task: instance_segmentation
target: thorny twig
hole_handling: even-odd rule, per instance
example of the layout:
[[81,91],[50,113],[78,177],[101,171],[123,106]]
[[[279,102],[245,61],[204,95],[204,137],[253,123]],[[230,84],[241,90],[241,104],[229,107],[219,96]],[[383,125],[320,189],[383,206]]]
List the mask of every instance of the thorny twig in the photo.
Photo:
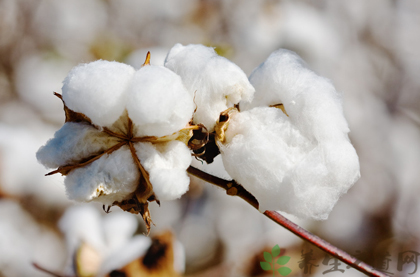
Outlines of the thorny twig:
[[[282,226],[303,239],[303,240],[308,241],[327,253],[368,276],[379,277],[387,277],[387,275],[375,269],[369,265],[361,261],[342,250],[336,247],[292,222],[276,211],[270,211],[266,210],[263,214],[278,224]],[[205,181],[225,189],[228,195],[237,196],[243,199],[258,210],[259,204],[256,198],[233,180],[229,181],[212,175],[190,166],[187,171],[192,175],[197,177]]]

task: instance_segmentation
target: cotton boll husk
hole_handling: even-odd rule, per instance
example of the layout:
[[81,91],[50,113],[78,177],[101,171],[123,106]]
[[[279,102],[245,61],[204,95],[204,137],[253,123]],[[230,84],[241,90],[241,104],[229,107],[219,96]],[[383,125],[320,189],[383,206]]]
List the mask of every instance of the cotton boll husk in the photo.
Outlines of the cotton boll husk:
[[197,109],[194,115],[194,123],[201,123],[205,125],[209,131],[213,130],[216,122],[221,112],[237,103],[241,100],[246,101],[251,101],[254,91],[254,89],[246,77],[245,73],[236,65],[225,58],[218,56],[212,48],[201,45],[192,45],[184,46],[180,44],[176,44],[170,51],[165,61],[165,66],[180,75],[186,87],[194,99]]
[[116,201],[120,202],[134,192],[138,184],[139,177],[139,172],[137,167],[134,163],[131,153],[127,146],[124,146],[110,154],[106,154],[97,160],[86,166],[72,170],[66,177],[65,182],[66,191],[69,199],[83,202],[95,200],[106,205],[111,205]]
[[191,162],[191,153],[188,147],[183,143],[177,140],[161,144],[141,143],[134,144],[138,156],[143,166],[149,174],[150,181],[153,187],[153,190],[158,200],[173,200],[179,198],[188,190],[189,184],[189,178],[186,171]]
[[165,67],[148,65],[143,67],[135,73],[132,81],[127,91],[127,111],[134,124],[138,127],[136,136],[160,136],[169,135],[185,127],[191,119],[194,109],[193,99],[184,86],[180,77]]
[[359,176],[359,166],[357,156],[353,147],[346,141],[341,141],[322,144],[304,137],[280,109],[259,107],[248,111],[235,114],[231,117],[226,134],[226,142],[221,147],[223,161],[226,169],[231,176],[257,198],[260,210],[281,210],[303,218],[326,219],[340,195],[347,191]]
[[93,124],[101,126],[110,126],[119,118],[125,109],[126,99],[126,95],[125,91],[129,84],[135,72],[134,68],[128,65],[116,62],[100,60],[86,64],[81,64],[72,69],[63,82],[62,92],[64,101],[68,108],[72,109],[73,111],[82,113],[91,119]]
[[56,167],[77,163],[86,158],[106,150],[119,143],[118,138],[112,137],[100,131],[91,125],[80,123],[67,122],[54,134],[54,138],[50,139],[46,144],[39,149],[36,155],[39,162],[49,168],[58,168]]

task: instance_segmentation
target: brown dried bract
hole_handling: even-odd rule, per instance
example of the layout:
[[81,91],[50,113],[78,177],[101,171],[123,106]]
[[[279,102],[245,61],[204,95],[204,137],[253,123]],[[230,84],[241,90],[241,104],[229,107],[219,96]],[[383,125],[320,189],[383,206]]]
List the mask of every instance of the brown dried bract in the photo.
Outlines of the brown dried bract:
[[67,107],[64,102],[62,95],[58,93],[54,92],[54,95],[61,99],[63,103],[65,115],[65,122],[85,122],[89,124],[92,124],[91,120],[85,115],[83,113],[79,113],[75,112]]
[[227,130],[229,123],[230,118],[232,114],[238,113],[238,110],[234,107],[232,107],[220,113],[219,119],[216,124],[215,128],[216,136],[216,141],[218,141],[222,143],[225,141],[225,131]]
[[285,115],[288,116],[289,116],[286,111],[284,105],[280,103],[280,104],[271,105],[268,107],[274,107],[282,110]]

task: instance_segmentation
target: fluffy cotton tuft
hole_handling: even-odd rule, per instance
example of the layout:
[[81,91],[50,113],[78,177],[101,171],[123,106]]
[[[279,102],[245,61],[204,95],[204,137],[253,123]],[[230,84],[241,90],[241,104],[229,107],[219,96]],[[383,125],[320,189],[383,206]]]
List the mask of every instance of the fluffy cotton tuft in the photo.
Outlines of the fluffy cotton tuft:
[[184,46],[180,44],[176,44],[170,51],[165,61],[165,66],[180,75],[187,89],[194,98],[197,109],[194,115],[194,123],[201,123],[205,125],[209,131],[212,131],[221,112],[232,106],[240,101],[251,101],[254,91],[254,89],[248,80],[244,72],[236,65],[225,58],[217,55],[213,48],[200,45],[190,45]]
[[134,68],[128,65],[116,62],[99,60],[86,64],[82,64],[73,68],[63,82],[62,92],[64,101],[69,108],[76,112],[82,113],[89,117],[95,125],[102,126],[108,126],[115,122],[121,115],[125,109],[126,99],[125,91],[131,80],[135,72]]
[[47,142],[46,145],[41,147],[36,154],[37,160],[48,168],[55,168],[75,163],[88,157],[101,152],[109,148],[118,143],[118,141],[115,137],[111,137],[99,131],[95,128],[87,124],[67,122],[55,133],[54,137]]
[[291,51],[283,49],[281,49],[272,53],[265,62],[253,71],[250,77],[250,81],[256,90],[252,103],[240,103],[241,110],[248,110],[253,107],[283,104],[291,122],[306,136],[319,141],[326,139],[342,139],[346,138],[349,131],[348,125],[344,117],[341,101],[341,97],[336,91],[334,87],[328,79],[319,76],[307,68],[305,63],[298,55]]
[[[285,50],[280,50],[271,54],[269,58],[252,73],[250,80],[256,89],[255,98],[250,104],[241,103],[242,112],[232,115],[226,133],[226,143],[220,145],[224,164],[228,173],[256,197],[260,204],[260,210],[281,210],[303,218],[326,219],[336,202],[360,177],[358,157],[348,138],[348,127],[342,111],[340,97],[327,79],[320,77],[305,67],[304,63],[295,53]],[[277,105],[283,104],[288,116],[279,109],[259,106]]]
[[135,73],[127,92],[128,93],[127,110],[130,117],[138,127],[138,136],[160,136],[169,135],[185,127],[192,117],[194,109],[194,104],[190,95],[184,86],[180,77],[173,72],[166,68],[161,66],[153,66],[144,66]]
[[160,145],[156,147],[149,143],[140,143],[136,145],[136,150],[142,163],[149,175],[156,197],[160,200],[173,200],[182,196],[188,189],[190,181],[186,171],[191,162],[191,154],[189,148],[183,143],[179,141],[172,141],[165,144]]
[[69,199],[84,202],[95,200],[110,206],[116,201],[121,201],[127,198],[137,188],[138,182],[140,176],[137,168],[133,161],[131,154],[127,146],[123,146],[122,148],[108,155],[105,155],[92,163],[84,167],[72,170],[67,176],[65,180],[66,191],[68,195]]

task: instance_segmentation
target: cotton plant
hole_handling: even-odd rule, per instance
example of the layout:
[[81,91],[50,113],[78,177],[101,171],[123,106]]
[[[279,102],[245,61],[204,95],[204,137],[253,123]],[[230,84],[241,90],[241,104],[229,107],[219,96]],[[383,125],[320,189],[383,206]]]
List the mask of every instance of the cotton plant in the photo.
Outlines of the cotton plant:
[[[149,229],[152,222],[147,203],[177,199],[187,192],[189,183],[188,172],[225,188],[230,195],[239,195],[261,211],[280,210],[303,218],[326,219],[337,201],[360,177],[358,156],[348,137],[349,129],[343,113],[340,96],[330,81],[313,73],[295,53],[281,49],[271,54],[268,59],[253,71],[249,79],[239,67],[227,59],[216,54],[213,48],[197,45],[176,44],[168,53],[163,67],[150,64],[150,53],[141,68],[137,70],[126,64],[101,60],[80,65],[72,69],[63,82],[62,95],[56,94],[63,101],[66,121],[62,128],[37,153],[38,160],[48,168],[58,168],[46,175],[58,173],[66,175],[65,186],[69,199],[83,202],[96,201],[108,206],[116,206],[133,213],[140,213]],[[210,163],[220,154],[225,168],[234,181],[221,180],[190,166],[192,157]]]

